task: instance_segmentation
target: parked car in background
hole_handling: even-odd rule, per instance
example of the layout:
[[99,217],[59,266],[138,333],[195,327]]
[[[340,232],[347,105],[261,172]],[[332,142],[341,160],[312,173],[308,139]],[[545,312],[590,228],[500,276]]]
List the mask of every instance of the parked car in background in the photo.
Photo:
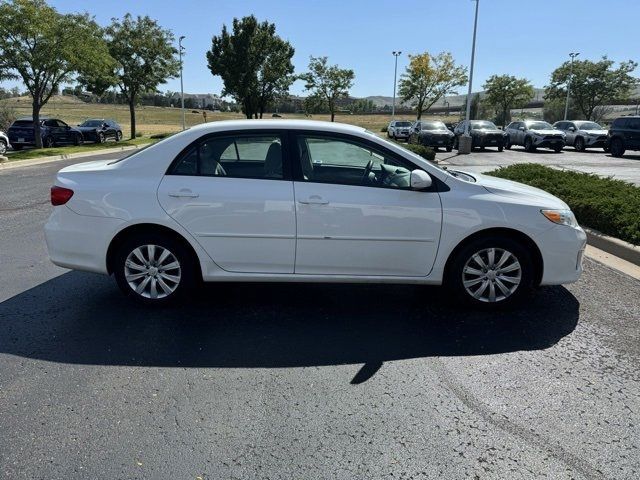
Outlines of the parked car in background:
[[10,142],[8,137],[6,133],[1,131],[0,132],[0,155],[4,155],[10,145]]
[[113,120],[107,119],[88,119],[78,126],[78,130],[82,132],[83,136],[86,141],[92,141],[98,143],[102,143],[109,139],[113,139],[116,141],[120,141],[123,135],[121,126]]
[[[486,120],[470,120],[470,132],[472,139],[472,149],[477,147],[484,149],[487,147],[497,147],[498,151],[502,152],[504,147],[504,140],[503,131],[499,129],[493,122]],[[454,148],[458,149],[459,137],[464,134],[466,125],[466,120],[459,123],[454,130],[455,137],[454,142]]]
[[453,147],[453,141],[455,136],[446,126],[442,121],[432,121],[418,120],[412,125],[408,143],[417,144],[429,147],[438,148],[445,148],[449,153]]
[[546,121],[535,120],[513,121],[506,127],[505,132],[506,143],[505,147],[509,149],[514,145],[523,146],[527,152],[533,152],[538,148],[547,148],[552,149],[558,154],[565,146],[565,133],[555,128]]
[[613,121],[608,132],[608,147],[613,157],[619,157],[623,156],[626,150],[631,150],[636,151],[640,150],[640,116],[630,116],[617,118]]
[[[70,126],[61,120],[47,117],[40,117],[40,126],[42,142],[43,146],[47,148],[53,147],[57,145],[69,144],[78,145],[83,142],[83,136],[81,131],[74,127]],[[26,117],[14,121],[8,130],[8,134],[11,145],[14,150],[19,150],[26,146],[36,146],[33,121],[32,117]]]
[[597,123],[590,121],[559,121],[554,123],[553,127],[565,133],[565,145],[574,147],[576,151],[583,151],[587,148],[602,148],[607,150],[607,130]]
[[383,283],[447,285],[459,299],[479,307],[504,306],[526,298],[534,286],[570,283],[580,278],[586,236],[565,202],[541,190],[494,177],[442,169],[398,144],[381,138],[363,128],[343,124],[301,120],[217,121],[195,126],[119,160],[103,160],[69,166],[58,172],[51,193],[52,213],[44,229],[50,260],[62,267],[113,275],[124,293],[141,303],[162,305],[181,298],[200,281]]
[[411,122],[407,121],[401,121],[395,120],[391,121],[387,129],[387,136],[396,140],[401,138],[404,139],[408,139],[410,134]]

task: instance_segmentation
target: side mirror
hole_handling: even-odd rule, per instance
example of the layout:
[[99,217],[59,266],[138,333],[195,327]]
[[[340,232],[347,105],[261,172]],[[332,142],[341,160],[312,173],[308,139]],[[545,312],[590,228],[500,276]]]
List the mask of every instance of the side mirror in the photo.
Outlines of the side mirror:
[[411,189],[416,190],[424,190],[430,188],[432,185],[432,179],[429,174],[422,170],[416,169],[411,172],[410,177],[410,185]]

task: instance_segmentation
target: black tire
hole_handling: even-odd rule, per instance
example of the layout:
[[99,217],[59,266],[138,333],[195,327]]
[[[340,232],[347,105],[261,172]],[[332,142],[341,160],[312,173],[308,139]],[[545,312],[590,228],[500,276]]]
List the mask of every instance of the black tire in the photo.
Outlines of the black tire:
[[99,132],[97,136],[97,143],[104,143],[106,139],[104,134],[103,132]]
[[507,136],[507,138],[505,146],[506,149],[509,150],[511,149],[512,145],[511,141],[509,136]]
[[457,150],[459,150],[459,142],[458,137],[456,137],[453,142],[453,148]]
[[530,153],[535,152],[536,149],[533,144],[531,137],[526,137],[524,141],[524,147],[525,151],[530,152]]
[[12,149],[15,151],[17,151],[22,150],[23,146],[22,144],[14,144],[16,145],[12,145]]
[[51,148],[55,146],[55,142],[52,136],[48,136],[44,138],[43,143],[44,148]]
[[[454,298],[476,308],[491,309],[508,307],[518,304],[531,293],[535,276],[533,264],[530,254],[522,244],[507,237],[495,236],[485,236],[472,241],[459,250],[449,264],[445,277],[445,285],[454,296]],[[518,271],[508,271],[512,275],[498,274],[498,278],[510,293],[506,296],[495,282],[493,289],[495,293],[495,301],[484,301],[473,296],[471,292],[485,288],[480,297],[487,295],[490,299],[491,280],[486,280],[473,274],[464,273],[465,266],[477,271],[482,275],[495,277],[496,271],[488,268],[486,274],[482,266],[473,260],[474,255],[479,254],[481,259],[487,264],[489,259],[486,255],[489,249],[496,249],[494,257],[494,265],[496,265],[502,257],[502,252],[509,252],[519,265],[519,276],[517,275]],[[519,278],[519,284],[511,283],[504,279],[506,276],[513,279]],[[477,281],[478,289],[473,285],[464,286],[465,279],[469,282]],[[503,264],[508,268],[515,264],[510,259]]]
[[117,131],[116,134],[115,141],[118,142],[122,140],[123,135],[122,131]]
[[[135,301],[146,305],[163,306],[178,302],[184,299],[197,283],[197,264],[190,251],[180,242],[170,236],[155,233],[133,235],[122,242],[115,254],[112,267],[117,284],[124,294]],[[149,268],[157,268],[157,270],[139,272],[145,274],[137,285],[145,281],[148,276],[150,279],[147,284],[151,290],[151,284],[155,279],[156,291],[163,281],[168,288],[173,290],[169,293],[162,292],[163,297],[151,298],[151,292],[146,292],[146,287],[142,290],[142,294],[136,292],[129,282],[126,275],[127,260],[131,255],[137,264],[143,265],[143,262],[136,258],[133,252],[140,247],[146,257],[151,258],[147,245],[155,246],[156,253],[160,249],[168,250],[173,257],[169,256],[161,265],[156,265],[151,264]],[[174,258],[180,268],[172,268],[164,271],[160,268],[162,265],[171,266]],[[129,269],[129,273],[140,271],[139,267]],[[179,281],[168,280],[169,276],[173,278],[179,278]],[[134,279],[133,284],[139,279]]]
[[562,145],[557,145],[559,146],[554,146],[553,149],[555,153],[559,153],[563,150],[564,146]]
[[625,152],[624,144],[620,138],[613,138],[610,143],[610,152],[613,157],[618,157],[618,158],[623,156]]
[[499,147],[498,145],[498,152],[502,152],[504,150],[504,146],[500,145]]
[[6,153],[7,149],[7,144],[4,140],[0,139],[0,155],[4,155]]
[[83,140],[81,136],[79,135],[75,135],[73,141],[74,146],[78,146],[82,144],[83,142]]
[[583,152],[585,149],[585,142],[583,138],[581,137],[576,137],[576,139],[574,141],[574,149],[579,152]]
[[447,146],[446,149],[447,152],[451,152],[453,148],[452,146]]

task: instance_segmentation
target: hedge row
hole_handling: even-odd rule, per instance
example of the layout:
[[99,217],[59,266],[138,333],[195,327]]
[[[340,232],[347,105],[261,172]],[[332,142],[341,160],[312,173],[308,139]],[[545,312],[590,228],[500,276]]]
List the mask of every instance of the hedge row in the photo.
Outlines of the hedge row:
[[422,145],[403,143],[402,146],[416,154],[421,156],[427,160],[434,161],[436,154],[434,148],[426,147]]
[[542,189],[564,200],[571,208],[580,224],[594,229],[611,236],[616,237],[636,245],[640,245],[640,188],[624,181],[601,177],[591,174],[557,170],[537,164],[518,164],[492,171],[490,175],[523,183]]

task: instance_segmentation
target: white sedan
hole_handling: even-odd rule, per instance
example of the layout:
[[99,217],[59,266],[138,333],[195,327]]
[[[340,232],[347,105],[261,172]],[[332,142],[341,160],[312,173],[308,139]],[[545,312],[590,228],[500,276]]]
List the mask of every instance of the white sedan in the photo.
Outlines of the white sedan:
[[188,129],[122,159],[88,162],[61,169],[50,192],[54,208],[44,230],[51,261],[62,267],[113,275],[124,293],[147,304],[162,304],[182,298],[199,281],[367,282],[447,285],[457,296],[477,306],[509,305],[523,298],[534,286],[570,283],[580,278],[586,237],[566,203],[543,191],[494,177],[444,170],[401,147],[361,128],[333,123],[279,120],[217,121]]

